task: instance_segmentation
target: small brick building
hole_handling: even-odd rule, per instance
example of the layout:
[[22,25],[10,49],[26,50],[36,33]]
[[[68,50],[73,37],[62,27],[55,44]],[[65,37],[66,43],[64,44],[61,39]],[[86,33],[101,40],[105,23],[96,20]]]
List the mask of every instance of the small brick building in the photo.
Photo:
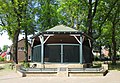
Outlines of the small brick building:
[[[24,38],[18,41],[18,61],[20,62],[25,60],[25,39]],[[29,42],[28,43],[28,60],[30,61],[31,50],[31,46]],[[13,47],[11,45],[11,53],[13,53]]]

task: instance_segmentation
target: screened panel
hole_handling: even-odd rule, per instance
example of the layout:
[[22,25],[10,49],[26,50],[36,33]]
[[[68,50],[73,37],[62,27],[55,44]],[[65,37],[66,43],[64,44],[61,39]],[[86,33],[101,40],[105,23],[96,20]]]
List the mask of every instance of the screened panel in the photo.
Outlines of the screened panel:
[[32,56],[33,60],[31,61],[36,62],[41,62],[41,46],[39,45],[40,46],[35,46],[33,49],[33,58]]
[[46,46],[45,47],[45,52],[44,61],[47,62],[60,62],[61,61],[61,57],[60,52],[61,46],[59,45],[48,45]]
[[70,62],[74,63],[79,62],[79,46],[70,46],[64,45],[63,50],[63,54],[64,54],[63,58],[63,62]]

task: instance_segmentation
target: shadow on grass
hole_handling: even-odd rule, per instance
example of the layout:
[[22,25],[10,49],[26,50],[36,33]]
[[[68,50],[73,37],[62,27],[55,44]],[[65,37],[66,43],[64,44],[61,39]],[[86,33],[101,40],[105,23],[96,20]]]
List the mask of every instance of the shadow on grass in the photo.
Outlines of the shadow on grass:
[[115,64],[109,63],[109,70],[116,70],[120,71],[120,62],[118,62]]
[[94,63],[92,67],[93,68],[100,68],[101,67],[101,63]]
[[0,67],[0,70],[3,70],[5,68]]

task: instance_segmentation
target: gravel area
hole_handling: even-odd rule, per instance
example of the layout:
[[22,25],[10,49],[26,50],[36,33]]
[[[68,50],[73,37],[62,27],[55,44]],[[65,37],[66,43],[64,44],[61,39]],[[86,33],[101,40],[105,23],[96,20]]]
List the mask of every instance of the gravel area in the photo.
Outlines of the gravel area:
[[[109,73],[105,76],[93,76],[89,77],[91,76],[81,77],[22,77],[18,74],[17,73],[12,71],[13,72],[9,72],[9,73],[4,75],[0,75],[0,83],[120,83],[120,71],[109,71]],[[1,74],[1,70],[0,72]]]

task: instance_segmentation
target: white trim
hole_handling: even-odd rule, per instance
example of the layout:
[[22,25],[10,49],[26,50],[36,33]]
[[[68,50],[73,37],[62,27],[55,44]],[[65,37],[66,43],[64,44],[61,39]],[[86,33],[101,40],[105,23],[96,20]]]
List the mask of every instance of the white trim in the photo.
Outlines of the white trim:
[[78,34],[70,34],[70,36],[81,36]]
[[49,35],[45,40],[43,43],[44,43],[49,39],[51,35]]
[[54,34],[44,34],[44,36],[54,36]]
[[73,35],[76,40],[77,40],[79,44],[82,44],[80,40],[74,35]]

